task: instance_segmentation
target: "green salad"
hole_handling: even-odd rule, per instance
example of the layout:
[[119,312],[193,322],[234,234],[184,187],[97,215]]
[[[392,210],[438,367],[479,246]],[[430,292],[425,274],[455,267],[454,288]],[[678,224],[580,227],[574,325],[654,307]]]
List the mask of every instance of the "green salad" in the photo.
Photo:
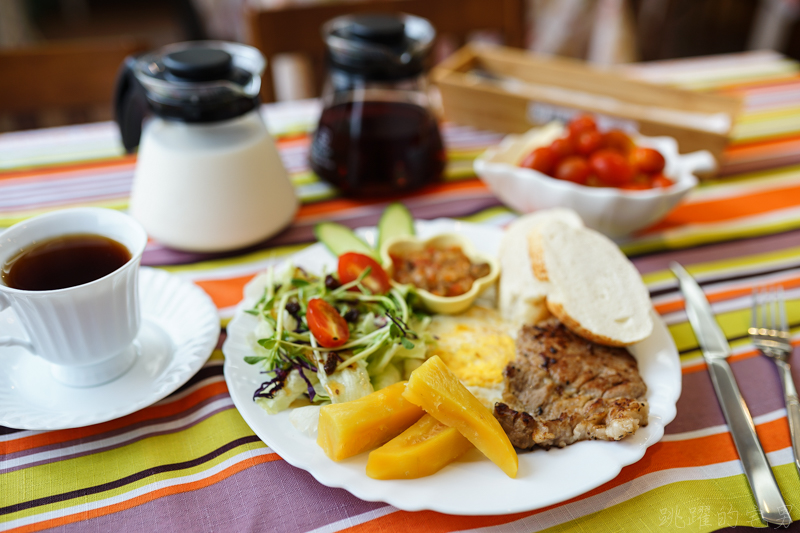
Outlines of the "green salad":
[[[254,393],[253,399],[271,415],[284,410],[304,395],[314,404],[337,403],[356,399],[404,379],[424,361],[429,340],[426,331],[431,318],[417,308],[415,289],[409,285],[392,285],[386,273],[374,259],[375,253],[365,254],[369,247],[346,227],[327,223],[317,235],[336,234],[335,243],[322,241],[338,255],[337,272],[312,275],[296,265],[287,265],[278,272],[273,266],[267,271],[264,292],[253,308],[246,311],[258,318],[252,355],[244,358],[246,362],[260,367],[266,378]],[[393,204],[387,211],[395,221],[400,208],[410,218],[407,210],[399,204]],[[341,242],[341,235],[360,241],[357,247]],[[413,232],[413,224],[405,224],[406,231]],[[388,220],[385,212],[381,222]]]

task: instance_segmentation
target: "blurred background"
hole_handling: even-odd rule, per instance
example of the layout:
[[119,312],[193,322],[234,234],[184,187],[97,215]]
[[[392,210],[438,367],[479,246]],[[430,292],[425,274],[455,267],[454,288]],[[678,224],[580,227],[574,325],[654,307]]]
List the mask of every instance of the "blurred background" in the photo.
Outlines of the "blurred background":
[[[114,74],[124,56],[173,42],[200,39],[221,39],[254,44],[271,60],[263,97],[265,101],[304,99],[318,95],[321,64],[313,56],[322,50],[318,21],[369,5],[412,11],[415,0],[366,0],[346,2],[297,0],[0,0],[0,131],[6,131],[110,119]],[[783,55],[761,56],[761,68],[789,69],[783,58],[800,58],[800,0],[472,0],[464,10],[451,0],[426,0],[427,9],[437,10],[443,19],[463,19],[468,31],[450,35],[441,30],[434,57],[439,61],[468,40],[489,41],[523,47],[540,53],[578,58],[609,69],[622,64],[771,49]],[[480,27],[481,9],[488,13],[505,10],[505,20],[491,28]],[[444,28],[432,15],[433,26]]]

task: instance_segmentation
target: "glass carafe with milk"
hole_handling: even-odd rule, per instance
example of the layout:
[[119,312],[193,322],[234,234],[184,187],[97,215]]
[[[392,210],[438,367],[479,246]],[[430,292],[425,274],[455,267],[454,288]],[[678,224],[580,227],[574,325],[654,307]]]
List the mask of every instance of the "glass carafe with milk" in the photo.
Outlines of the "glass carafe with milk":
[[298,205],[294,191],[276,148],[259,112],[259,91],[265,60],[256,49],[244,45],[214,41],[199,41],[175,44],[135,58],[128,58],[118,81],[116,100],[116,115],[126,149],[130,151],[139,146],[129,211],[143,225],[150,235],[165,245],[184,250],[208,252],[236,249],[257,243],[280,231],[292,220]]

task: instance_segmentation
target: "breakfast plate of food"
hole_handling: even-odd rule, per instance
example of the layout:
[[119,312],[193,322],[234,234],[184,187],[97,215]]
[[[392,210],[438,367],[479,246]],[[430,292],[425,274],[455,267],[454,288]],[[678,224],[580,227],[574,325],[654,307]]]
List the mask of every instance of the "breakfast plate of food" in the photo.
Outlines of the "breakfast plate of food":
[[234,403],[251,429],[288,463],[307,471],[324,485],[342,488],[365,500],[385,502],[407,511],[428,510],[461,515],[490,515],[528,511],[568,500],[615,478],[623,467],[639,461],[674,417],[682,383],[678,354],[667,328],[652,309],[647,292],[633,266],[610,240],[584,226],[573,211],[556,209],[525,216],[504,229],[445,219],[415,222],[401,206],[390,206],[378,226],[353,232],[328,222],[317,228],[318,242],[250,281],[227,333],[224,373]]

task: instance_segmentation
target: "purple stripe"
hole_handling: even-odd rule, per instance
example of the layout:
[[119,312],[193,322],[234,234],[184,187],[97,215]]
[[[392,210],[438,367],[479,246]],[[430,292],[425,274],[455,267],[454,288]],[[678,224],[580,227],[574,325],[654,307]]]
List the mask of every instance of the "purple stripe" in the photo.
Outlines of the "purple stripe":
[[753,238],[706,245],[702,247],[685,250],[671,250],[632,259],[633,263],[642,274],[668,270],[670,261],[676,261],[686,266],[697,263],[721,261],[743,257],[749,255],[762,254],[798,246],[800,242],[800,230],[794,230],[789,232]]
[[[135,436],[127,440],[116,443],[110,445],[68,455],[61,455],[22,465],[5,469],[0,469],[0,475],[37,466],[96,454],[126,446],[148,438],[180,432],[188,429],[221,412],[236,408],[232,405],[226,407],[222,407],[212,411],[199,418],[193,420],[183,425],[160,431],[149,432]],[[5,457],[27,455],[41,451],[47,450],[48,448],[57,449],[61,448],[61,445],[53,445],[8,455]],[[201,406],[182,413],[178,417],[185,417],[198,410]],[[125,433],[133,431],[137,426],[129,426],[123,429]],[[103,434],[100,438],[107,438],[109,434]]]
[[[677,404],[677,416],[665,429],[665,434],[672,434],[698,430],[718,425],[726,424],[708,373],[706,370],[683,375],[682,393]],[[742,394],[753,417],[763,415],[785,407],[781,386],[774,363],[764,356],[759,356],[734,362],[731,366]],[[800,356],[796,350],[793,356],[793,376],[796,382],[800,377]]]
[[76,533],[88,531],[106,531],[139,533],[143,531],[157,531],[161,533],[181,533],[189,531],[248,531],[289,533],[306,531],[385,507],[384,503],[364,502],[342,489],[331,489],[320,484],[309,474],[282,461],[273,461],[255,465],[217,483],[194,491],[166,496],[126,510],[56,528],[61,533]]
[[85,501],[85,497],[124,487],[152,477],[162,473],[175,472],[191,469],[204,464],[236,448],[252,443],[261,443],[256,435],[238,438],[197,458],[177,463],[163,464],[142,470],[135,473],[116,480],[84,488],[69,491],[35,499],[13,503],[0,508],[0,516],[16,513],[25,510],[72,500],[79,502]]
[[[291,226],[275,237],[249,248],[220,254],[203,254],[188,252],[162,247],[146,250],[143,255],[142,264],[150,266],[172,265],[193,263],[229,257],[234,257],[274,247],[316,241],[313,232],[313,223]],[[466,216],[501,204],[491,193],[478,192],[472,197],[455,196],[434,201],[422,199],[418,202],[413,200],[407,201],[408,206],[415,218],[424,219]],[[365,213],[354,213],[348,217],[346,212],[330,218],[352,228],[375,225],[386,204],[364,206]]]
[[738,162],[731,162],[723,163],[717,176],[728,176],[738,174],[749,173],[793,165],[800,163],[800,153],[796,152],[792,147],[779,155],[771,154],[757,159]]

